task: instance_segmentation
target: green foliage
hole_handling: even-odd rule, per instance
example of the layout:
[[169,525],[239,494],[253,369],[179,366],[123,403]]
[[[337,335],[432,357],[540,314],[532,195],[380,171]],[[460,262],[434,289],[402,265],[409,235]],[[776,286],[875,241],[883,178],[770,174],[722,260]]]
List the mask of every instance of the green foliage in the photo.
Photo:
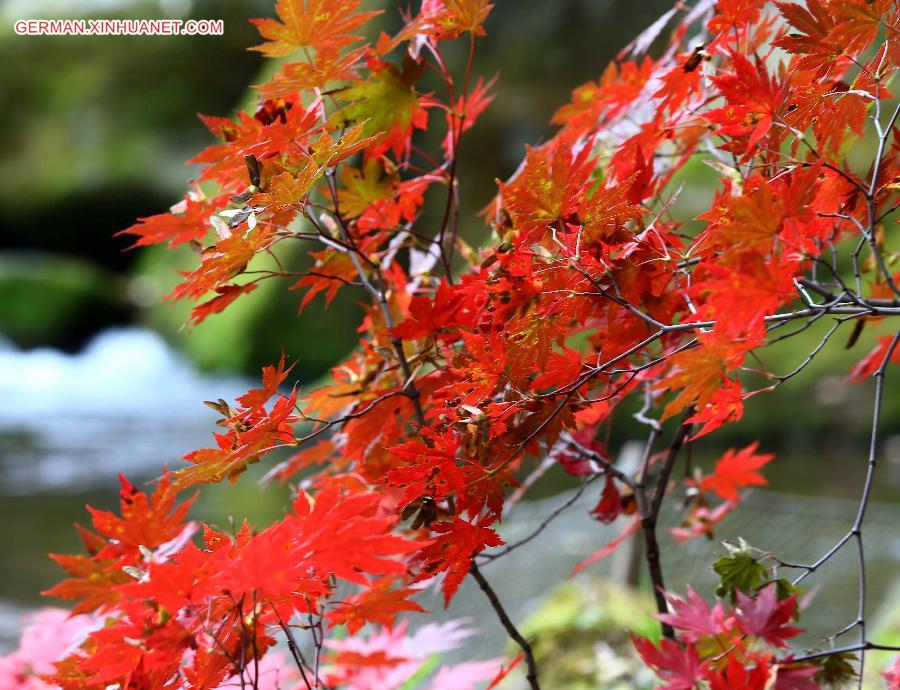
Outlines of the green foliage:
[[723,542],[727,552],[713,563],[713,570],[720,576],[720,583],[716,590],[716,595],[721,598],[729,597],[732,602],[736,601],[736,592],[741,591],[747,593],[755,591],[762,586],[765,581],[767,571],[750,547],[743,539],[739,539],[737,544]]

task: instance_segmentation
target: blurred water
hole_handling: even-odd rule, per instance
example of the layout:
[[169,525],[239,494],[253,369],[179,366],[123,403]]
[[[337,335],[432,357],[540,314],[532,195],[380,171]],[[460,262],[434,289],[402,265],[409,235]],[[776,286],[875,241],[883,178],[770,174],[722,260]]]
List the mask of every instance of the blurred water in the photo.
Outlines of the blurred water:
[[0,493],[9,495],[61,489],[76,491],[114,483],[116,471],[138,478],[157,475],[163,465],[176,466],[184,453],[209,443],[215,413],[202,404],[202,400],[229,399],[247,390],[247,383],[241,379],[200,375],[155,332],[133,328],[103,332],[80,353],[72,355],[44,348],[23,353],[0,341]]
[[[178,467],[185,452],[210,445],[216,414],[201,401],[232,398],[246,391],[251,384],[244,379],[200,374],[156,333],[135,327],[102,332],[78,355],[47,349],[19,351],[0,337],[0,521],[4,528],[4,548],[0,550],[0,654],[17,638],[20,614],[37,605],[60,603],[41,599],[39,593],[63,575],[46,555],[81,550],[72,522],[86,520],[85,503],[107,509],[115,506],[119,471],[138,483],[160,475],[163,466]],[[235,495],[219,491],[217,509],[224,503],[234,509]]]

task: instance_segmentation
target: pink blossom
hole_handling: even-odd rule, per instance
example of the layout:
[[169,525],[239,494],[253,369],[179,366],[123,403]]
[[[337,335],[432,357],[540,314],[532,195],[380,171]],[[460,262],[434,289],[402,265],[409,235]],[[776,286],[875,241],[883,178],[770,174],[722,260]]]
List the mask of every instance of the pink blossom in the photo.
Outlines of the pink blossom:
[[[476,633],[464,621],[457,620],[444,623],[424,625],[413,633],[407,634],[408,625],[399,623],[393,630],[381,629],[365,637],[358,636],[341,640],[327,640],[325,646],[336,654],[332,666],[328,669],[332,682],[340,682],[345,690],[396,690],[412,677],[430,657],[457,648],[462,641]],[[474,683],[492,679],[500,669],[501,660],[459,664],[458,666],[441,669],[432,682],[431,690],[474,690]],[[341,652],[374,657],[379,654],[386,663],[368,666],[339,663]]]
[[[279,651],[271,651],[260,660],[257,669],[250,667],[250,677],[255,679],[258,673],[257,690],[305,690],[306,686],[301,681],[299,674],[293,660],[288,659],[286,655]],[[235,676],[221,683],[216,690],[234,690],[241,687],[240,677]]]
[[502,667],[503,659],[493,659],[488,661],[469,662],[442,668],[431,682],[430,690],[476,690],[476,683],[490,681],[494,679]]
[[900,690],[900,655],[898,655],[889,669],[885,670],[883,674],[884,679],[887,685],[888,690]]
[[54,670],[53,662],[61,660],[82,643],[89,633],[99,627],[99,622],[91,616],[84,615],[72,616],[66,610],[55,608],[45,608],[23,618],[25,624],[18,649],[7,656],[0,658],[0,690],[48,690],[53,687],[40,679],[40,675],[51,674]]

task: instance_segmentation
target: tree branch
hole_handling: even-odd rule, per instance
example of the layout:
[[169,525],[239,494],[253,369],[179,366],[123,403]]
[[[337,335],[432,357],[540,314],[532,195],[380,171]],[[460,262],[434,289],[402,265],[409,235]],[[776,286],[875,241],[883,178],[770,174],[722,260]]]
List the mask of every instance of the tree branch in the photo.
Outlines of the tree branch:
[[[641,497],[639,501],[644,508],[641,520],[641,524],[645,547],[645,556],[657,609],[659,614],[668,613],[668,606],[665,596],[665,584],[656,529],[660,511],[672,470],[679,453],[692,427],[686,420],[692,416],[694,411],[692,406],[686,411],[678,428],[670,443],[661,467],[652,499],[647,503],[645,482],[647,478],[643,477],[637,487]],[[674,639],[674,631],[671,626],[662,622],[662,631],[665,638]]]
[[538,672],[532,648],[529,642],[523,637],[509,617],[492,587],[481,573],[474,560],[470,568],[471,574],[487,597],[503,626],[509,635],[523,651],[527,667],[526,677],[531,690],[540,690],[538,679]]

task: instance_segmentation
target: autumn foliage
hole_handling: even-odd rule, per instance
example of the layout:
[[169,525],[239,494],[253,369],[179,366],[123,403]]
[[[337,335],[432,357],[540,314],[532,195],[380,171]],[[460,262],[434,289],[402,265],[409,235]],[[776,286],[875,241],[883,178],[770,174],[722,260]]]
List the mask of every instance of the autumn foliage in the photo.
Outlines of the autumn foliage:
[[[259,108],[234,118],[202,117],[217,142],[192,159],[203,169],[182,202],[123,231],[138,244],[191,244],[198,258],[168,298],[193,302],[190,320],[196,327],[269,279],[297,292],[298,307],[352,290],[365,305],[359,346],[322,387],[295,386],[287,359],[264,369],[262,385],[230,403],[212,403],[222,418],[210,447],[191,452],[146,495],[123,479],[121,515],[92,510],[93,530],[81,528],[85,554],[54,557],[69,577],[47,593],[70,601],[97,624],[44,678],[63,689],[260,687],[259,670],[279,640],[288,644],[282,687],[399,689],[414,675],[390,675],[409,660],[401,648],[368,644],[427,614],[415,596],[422,587],[439,587],[448,607],[463,580],[473,577],[502,618],[502,592],[491,589],[487,557],[503,545],[496,528],[518,484],[547,457],[591,486],[598,521],[621,524],[622,537],[586,555],[582,570],[634,535],[640,534],[663,630],[660,640],[633,639],[637,651],[669,690],[813,690],[851,679],[865,650],[878,647],[859,622],[857,645],[809,650],[795,649],[802,582],[819,564],[789,566],[746,545],[735,546],[713,565],[722,582],[717,592],[666,592],[656,530],[672,529],[681,540],[709,536],[750,487],[761,485],[773,456],[757,444],[729,450],[707,471],[673,472],[683,447],[741,418],[745,407],[789,382],[822,348],[791,370],[770,371],[755,352],[822,319],[849,331],[879,330],[900,312],[900,292],[888,241],[900,183],[900,145],[889,83],[900,62],[900,10],[892,0],[680,1],[556,112],[554,137],[526,151],[520,168],[482,198],[486,239],[478,247],[461,239],[459,169],[466,134],[502,86],[472,73],[472,56],[492,7],[482,0],[424,0],[390,32],[363,44],[373,13],[358,9],[359,0],[277,0],[274,18],[254,20],[263,42],[252,50],[284,60],[272,80],[258,86]],[[186,520],[192,494],[206,483],[239,480],[247,466],[286,446],[293,453],[268,469],[267,479],[293,485],[295,498],[282,520],[262,529],[245,524],[228,534]],[[719,175],[712,204],[695,219],[678,212],[682,168],[699,157]],[[637,468],[620,468],[610,450],[617,419],[632,413],[647,429],[646,453]],[[876,430],[885,370],[900,357],[896,335],[886,335],[851,375],[876,378]],[[508,618],[503,624],[523,653],[510,662],[531,689],[541,684],[529,645]],[[277,260],[284,243],[305,243],[314,263],[298,273]],[[500,683],[510,669],[497,663],[489,674],[462,674],[439,687],[462,689],[481,681]],[[865,506],[874,476],[874,455],[858,519],[835,550],[862,540]],[[662,524],[660,507],[673,491],[684,496],[681,524]],[[456,41],[467,57],[457,72],[447,66],[445,46]],[[316,658],[300,655],[298,636],[311,637]],[[851,163],[850,151],[866,150],[865,164]],[[424,91],[425,74],[442,88]]]

